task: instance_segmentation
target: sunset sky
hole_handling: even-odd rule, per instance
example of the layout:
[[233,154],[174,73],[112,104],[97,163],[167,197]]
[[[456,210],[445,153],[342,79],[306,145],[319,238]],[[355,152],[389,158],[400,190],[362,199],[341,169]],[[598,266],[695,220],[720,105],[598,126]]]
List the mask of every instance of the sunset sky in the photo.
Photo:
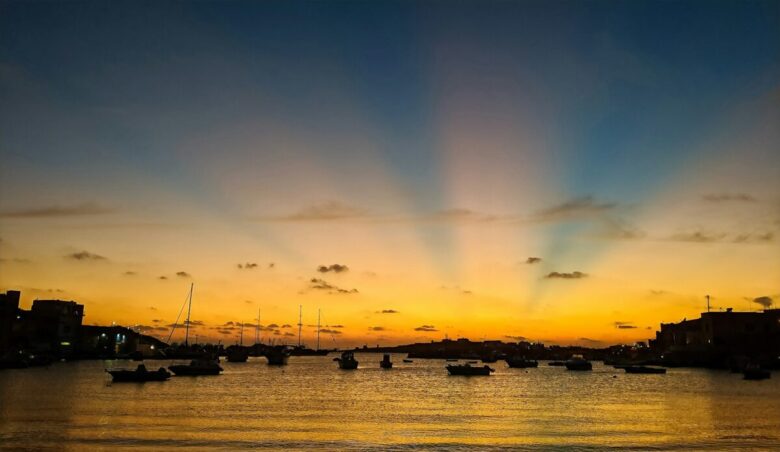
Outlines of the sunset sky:
[[[193,315],[200,338],[236,342],[235,322],[255,323],[259,308],[264,338],[293,342],[301,304],[306,325],[314,325],[321,308],[324,346],[392,344],[461,337],[599,346],[651,338],[659,324],[698,316],[709,293],[714,307],[756,310],[780,301],[780,1],[399,2],[4,2],[0,3],[0,290],[21,289],[25,309],[36,298],[73,299],[85,305],[86,324],[133,324],[164,338],[194,281]],[[313,346],[314,327],[305,326],[304,341]]]

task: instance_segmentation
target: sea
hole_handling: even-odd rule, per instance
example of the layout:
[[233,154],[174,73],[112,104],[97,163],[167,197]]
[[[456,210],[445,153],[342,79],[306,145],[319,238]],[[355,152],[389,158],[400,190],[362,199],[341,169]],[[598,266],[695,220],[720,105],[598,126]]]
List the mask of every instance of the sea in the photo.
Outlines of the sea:
[[[358,353],[359,370],[339,370],[333,356],[291,357],[286,367],[268,367],[264,358],[251,358],[245,363],[222,363],[225,372],[220,376],[173,377],[167,382],[111,383],[105,368],[134,367],[139,363],[128,361],[84,361],[55,363],[48,367],[0,371],[0,449],[55,450],[230,450],[253,449],[284,450],[650,450],[780,450],[780,375],[765,381],[747,381],[727,371],[675,367],[663,375],[628,374],[596,361],[592,372],[573,372],[541,362],[537,369],[510,369],[502,362],[490,364],[496,371],[490,376],[448,376],[445,361],[418,359],[404,364],[402,355],[393,355],[394,367],[388,371],[378,367],[382,354]],[[173,363],[157,360],[145,362],[150,370]]]

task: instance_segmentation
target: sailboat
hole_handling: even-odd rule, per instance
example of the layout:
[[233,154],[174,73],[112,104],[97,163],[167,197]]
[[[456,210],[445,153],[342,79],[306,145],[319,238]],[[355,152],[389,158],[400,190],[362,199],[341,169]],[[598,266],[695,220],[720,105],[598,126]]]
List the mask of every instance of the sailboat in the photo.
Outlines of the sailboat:
[[293,356],[326,356],[330,351],[320,349],[320,340],[321,318],[321,311],[318,309],[317,336],[317,345],[316,349],[311,349],[302,344],[301,336],[302,322],[302,306],[299,306],[299,318],[298,345],[289,352]]
[[[223,370],[219,364],[218,357],[216,359],[211,356],[204,356],[193,360],[188,364],[170,366],[167,368],[177,376],[219,375]],[[194,288],[194,284],[191,284],[188,300],[188,309],[187,318],[185,326],[185,348],[189,347],[188,339],[192,301]]]
[[227,361],[237,363],[242,362],[246,362],[248,358],[249,352],[247,348],[243,346],[243,329],[244,325],[242,321],[240,328],[240,335],[239,344],[228,347],[226,351],[227,353]]

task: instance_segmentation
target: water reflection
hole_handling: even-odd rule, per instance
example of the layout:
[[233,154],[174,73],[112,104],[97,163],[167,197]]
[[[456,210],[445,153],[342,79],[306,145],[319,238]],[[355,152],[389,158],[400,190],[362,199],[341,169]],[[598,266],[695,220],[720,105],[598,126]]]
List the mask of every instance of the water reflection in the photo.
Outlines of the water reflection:
[[390,371],[379,369],[380,354],[359,355],[361,370],[340,372],[330,357],[291,357],[288,367],[268,367],[264,360],[251,358],[248,363],[224,363],[224,375],[213,377],[175,378],[163,383],[108,384],[103,362],[62,363],[49,367],[0,372],[0,439],[4,446],[36,448],[47,447],[81,448],[86,447],[152,448],[167,447],[204,448],[319,447],[325,449],[340,449],[410,445],[504,447],[538,446],[698,448],[751,447],[780,448],[780,381],[745,382],[736,374],[696,369],[671,369],[667,375],[628,375],[595,362],[593,372],[571,372],[541,363],[538,369],[509,369],[499,362],[492,377],[448,377],[443,361],[423,360],[403,364],[401,356],[393,356],[394,368]]

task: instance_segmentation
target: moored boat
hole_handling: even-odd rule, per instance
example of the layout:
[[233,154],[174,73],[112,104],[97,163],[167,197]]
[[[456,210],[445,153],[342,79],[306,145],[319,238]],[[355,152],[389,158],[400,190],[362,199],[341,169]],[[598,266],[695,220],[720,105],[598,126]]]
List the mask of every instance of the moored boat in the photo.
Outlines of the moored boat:
[[175,365],[170,366],[167,368],[177,376],[191,376],[214,375],[218,375],[224,370],[219,364],[217,359],[202,358],[192,360],[189,364]]
[[403,362],[406,363],[413,363],[413,360],[409,359],[403,359]]
[[620,367],[624,369],[626,373],[637,374],[665,374],[667,370],[665,368],[634,365],[625,365],[625,366]]
[[380,361],[380,367],[384,369],[391,369],[393,365],[390,355],[391,354],[384,354],[383,357],[382,361]]
[[160,381],[164,381],[169,379],[172,375],[161,366],[157,371],[148,371],[144,364],[139,364],[135,370],[123,369],[118,369],[106,370],[106,372],[110,374],[113,382],[137,382]]
[[748,380],[760,380],[767,379],[771,378],[771,372],[762,368],[757,365],[752,364],[746,366],[743,375],[743,379]]
[[563,361],[552,361],[548,363],[548,366],[565,366],[565,362]]
[[505,360],[509,368],[534,368],[538,367],[538,361],[525,359],[524,357],[509,357]]
[[248,348],[241,346],[230,346],[227,350],[226,358],[228,362],[236,363],[247,362],[249,354]]
[[269,365],[278,366],[286,365],[288,361],[290,354],[289,348],[281,344],[276,346],[267,347],[263,353],[267,360]]
[[350,351],[347,351],[342,353],[340,358],[334,358],[334,361],[338,361],[340,369],[349,370],[353,370],[358,368],[358,361],[354,357],[354,353]]
[[581,355],[573,355],[570,359],[565,362],[565,366],[567,370],[574,371],[588,371],[592,370],[592,366],[591,362],[587,360]]
[[486,376],[491,374],[495,370],[486,365],[480,367],[476,366],[472,366],[468,364],[456,365],[447,365],[446,368],[450,375],[475,376]]

